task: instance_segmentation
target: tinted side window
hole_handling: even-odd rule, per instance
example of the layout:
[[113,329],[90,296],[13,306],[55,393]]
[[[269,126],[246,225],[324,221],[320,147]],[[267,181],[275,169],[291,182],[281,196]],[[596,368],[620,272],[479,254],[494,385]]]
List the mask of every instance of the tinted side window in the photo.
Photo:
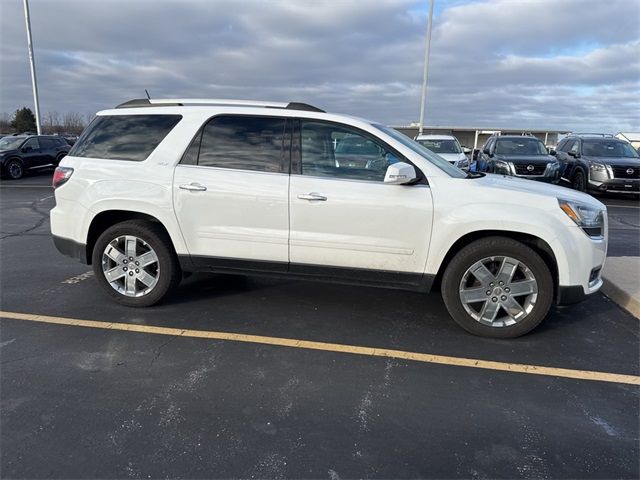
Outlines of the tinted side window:
[[53,149],[57,146],[56,145],[53,139],[45,138],[41,138],[40,141],[41,148],[47,150]]
[[302,174],[315,176],[374,181],[383,181],[388,165],[402,160],[372,138],[358,131],[341,126],[327,123],[303,121],[301,127],[301,148]]
[[28,140],[23,144],[22,148],[31,148],[34,150],[36,150],[40,148],[40,146],[39,142],[37,138],[32,138]]
[[579,153],[580,143],[580,141],[579,140],[575,140],[573,144],[570,148],[569,151],[573,152],[574,153]]
[[185,152],[180,162],[181,164],[186,165],[197,165],[200,148],[202,134],[202,130],[199,130],[198,132]]
[[[285,122],[284,118],[250,116],[220,116],[212,119],[203,128],[197,165],[202,166],[279,173],[288,172],[289,158],[284,159]],[[186,153],[191,156],[191,146]]]
[[575,141],[576,140],[570,139],[568,141],[567,139],[560,149],[562,151],[566,152],[570,150]]
[[142,161],[146,159],[180,120],[182,115],[113,115],[113,116],[97,116],[83,133],[68,155],[91,158]]

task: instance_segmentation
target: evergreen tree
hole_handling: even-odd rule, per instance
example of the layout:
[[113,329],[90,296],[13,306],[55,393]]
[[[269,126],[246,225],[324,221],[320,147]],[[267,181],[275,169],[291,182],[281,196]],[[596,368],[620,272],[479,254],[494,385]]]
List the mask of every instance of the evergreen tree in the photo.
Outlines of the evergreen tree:
[[24,107],[16,111],[10,125],[17,133],[29,132],[33,132],[35,133],[37,129],[35,117],[32,111],[28,107]]

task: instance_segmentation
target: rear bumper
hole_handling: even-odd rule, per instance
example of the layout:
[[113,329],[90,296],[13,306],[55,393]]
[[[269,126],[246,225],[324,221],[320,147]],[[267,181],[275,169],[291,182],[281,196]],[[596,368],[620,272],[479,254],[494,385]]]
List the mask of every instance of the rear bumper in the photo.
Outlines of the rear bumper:
[[73,240],[53,235],[53,240],[55,245],[59,252],[65,255],[78,260],[84,264],[89,264],[86,251],[86,245],[77,242]]

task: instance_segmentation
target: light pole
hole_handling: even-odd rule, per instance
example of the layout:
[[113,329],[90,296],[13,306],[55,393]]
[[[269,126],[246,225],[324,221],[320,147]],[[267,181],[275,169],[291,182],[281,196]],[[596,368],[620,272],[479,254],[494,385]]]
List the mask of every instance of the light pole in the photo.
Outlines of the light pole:
[[427,35],[425,49],[424,64],[423,79],[419,127],[419,135],[423,134],[424,119],[425,107],[427,92],[427,88],[431,42],[432,22],[434,0],[429,0],[429,11],[427,29]]
[[39,100],[37,86],[35,63],[34,57],[29,12],[28,0],[24,0],[24,5],[25,19],[27,35],[29,56],[32,81],[32,85],[35,107],[36,126],[38,135],[42,134],[41,129],[39,105]]

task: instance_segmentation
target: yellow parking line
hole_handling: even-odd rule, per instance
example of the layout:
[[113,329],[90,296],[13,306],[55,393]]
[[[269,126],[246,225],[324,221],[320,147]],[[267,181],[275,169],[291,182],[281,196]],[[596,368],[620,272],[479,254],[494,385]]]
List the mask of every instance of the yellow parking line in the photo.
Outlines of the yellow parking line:
[[222,340],[316,350],[372,356],[464,367],[557,377],[625,384],[640,385],[640,376],[560,368],[493,361],[378,348],[310,341],[293,339],[223,332],[182,329],[144,325],[87,320],[1,311],[0,318],[82,327],[165,335]]

